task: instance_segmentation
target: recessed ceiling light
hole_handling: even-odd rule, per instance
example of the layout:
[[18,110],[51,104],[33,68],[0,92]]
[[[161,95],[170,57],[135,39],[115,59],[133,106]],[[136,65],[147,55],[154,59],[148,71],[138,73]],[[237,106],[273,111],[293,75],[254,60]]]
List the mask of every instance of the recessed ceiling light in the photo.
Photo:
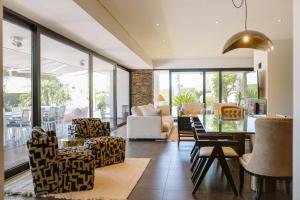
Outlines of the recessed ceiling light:
[[158,24],[157,22],[156,26],[160,26],[159,22]]
[[215,23],[218,24],[221,22],[217,20],[216,19]]
[[167,40],[162,40],[163,43],[167,42],[165,41]]
[[276,20],[278,21],[276,22],[281,23],[282,22],[282,18],[280,18]]

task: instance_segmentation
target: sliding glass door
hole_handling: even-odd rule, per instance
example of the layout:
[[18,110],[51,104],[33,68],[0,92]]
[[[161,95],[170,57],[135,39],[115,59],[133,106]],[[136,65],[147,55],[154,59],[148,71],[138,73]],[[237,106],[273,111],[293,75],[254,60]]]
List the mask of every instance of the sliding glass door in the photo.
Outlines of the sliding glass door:
[[5,160],[4,164],[5,170],[15,167],[23,163],[28,161],[28,155],[26,145],[26,141],[31,137],[32,111],[32,92],[31,85],[32,79],[31,75],[32,67],[31,59],[32,57],[31,53],[32,49],[31,44],[31,32],[30,30],[3,20],[3,94],[4,100],[3,105],[4,119],[3,117],[4,129],[3,133],[4,139],[4,156]]
[[216,71],[218,72],[206,72],[205,75],[205,100],[206,112],[209,113],[213,113],[213,109],[215,104],[220,102],[219,101],[220,94],[219,87],[220,82],[219,78],[220,72]]
[[41,102],[41,125],[46,130],[54,130],[59,138],[68,137],[68,127],[71,123],[73,118],[84,118],[89,116],[89,97],[88,74],[88,54],[82,52],[65,44],[41,34],[41,94],[40,98]]
[[114,77],[115,65],[105,61],[105,60],[99,58],[94,56],[93,59],[93,117],[97,117],[106,122],[110,122],[110,123],[113,128],[116,124],[114,118]]
[[191,71],[193,72],[171,72],[172,90],[172,99],[171,97],[172,103],[172,113],[173,117],[177,117],[177,112],[178,106],[184,103],[188,103],[203,102],[203,72],[195,71]]

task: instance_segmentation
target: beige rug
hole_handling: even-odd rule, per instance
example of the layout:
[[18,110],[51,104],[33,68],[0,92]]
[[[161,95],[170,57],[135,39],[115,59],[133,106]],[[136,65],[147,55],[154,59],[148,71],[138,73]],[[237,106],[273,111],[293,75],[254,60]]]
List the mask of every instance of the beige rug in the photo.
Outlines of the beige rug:
[[[64,193],[60,194],[48,195],[49,196],[57,198],[79,200],[89,200],[93,199],[110,200],[126,200],[142,175],[147,166],[150,161],[150,158],[127,158],[124,163],[109,166],[95,169],[95,175],[94,186],[93,190],[87,191]],[[5,194],[17,194],[25,196],[30,196],[33,192],[33,186],[30,172],[27,172],[5,183]]]

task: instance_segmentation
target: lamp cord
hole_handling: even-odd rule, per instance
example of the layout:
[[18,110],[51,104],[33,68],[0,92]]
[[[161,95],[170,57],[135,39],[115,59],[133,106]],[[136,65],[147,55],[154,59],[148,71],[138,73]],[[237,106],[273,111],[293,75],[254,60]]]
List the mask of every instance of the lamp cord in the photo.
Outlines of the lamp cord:
[[232,2],[235,8],[240,8],[244,5],[242,4],[245,4],[245,30],[247,30],[247,25],[248,15],[248,11],[247,0],[241,0],[241,1],[239,5],[235,3],[235,0],[232,0]]

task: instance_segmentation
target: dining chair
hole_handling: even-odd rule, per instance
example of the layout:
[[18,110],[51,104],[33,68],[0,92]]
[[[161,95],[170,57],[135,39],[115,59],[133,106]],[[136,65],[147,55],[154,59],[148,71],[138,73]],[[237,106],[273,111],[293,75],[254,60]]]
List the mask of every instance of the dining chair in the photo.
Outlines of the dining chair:
[[239,156],[237,152],[231,147],[240,145],[237,141],[231,140],[233,136],[226,134],[198,134],[197,130],[194,123],[192,123],[192,128],[197,149],[197,161],[195,165],[197,167],[193,171],[191,179],[195,184],[193,191],[193,195],[197,191],[200,185],[212,164],[215,159],[218,159],[221,166],[225,175],[231,186],[236,197],[238,193],[234,183],[230,170],[226,161],[226,158],[233,158],[237,159]]
[[265,179],[271,179],[275,180],[280,179],[286,181],[286,189],[288,193],[290,190],[290,184],[292,176],[292,136],[293,120],[290,118],[260,118],[255,120],[255,127],[256,131],[255,136],[255,144],[252,153],[244,154],[240,159],[240,192],[242,192],[244,183],[244,171],[256,177],[256,199],[259,200],[261,196],[263,181]]
[[222,106],[221,109],[221,118],[225,120],[239,120],[243,118],[244,112],[242,107],[238,106]]

